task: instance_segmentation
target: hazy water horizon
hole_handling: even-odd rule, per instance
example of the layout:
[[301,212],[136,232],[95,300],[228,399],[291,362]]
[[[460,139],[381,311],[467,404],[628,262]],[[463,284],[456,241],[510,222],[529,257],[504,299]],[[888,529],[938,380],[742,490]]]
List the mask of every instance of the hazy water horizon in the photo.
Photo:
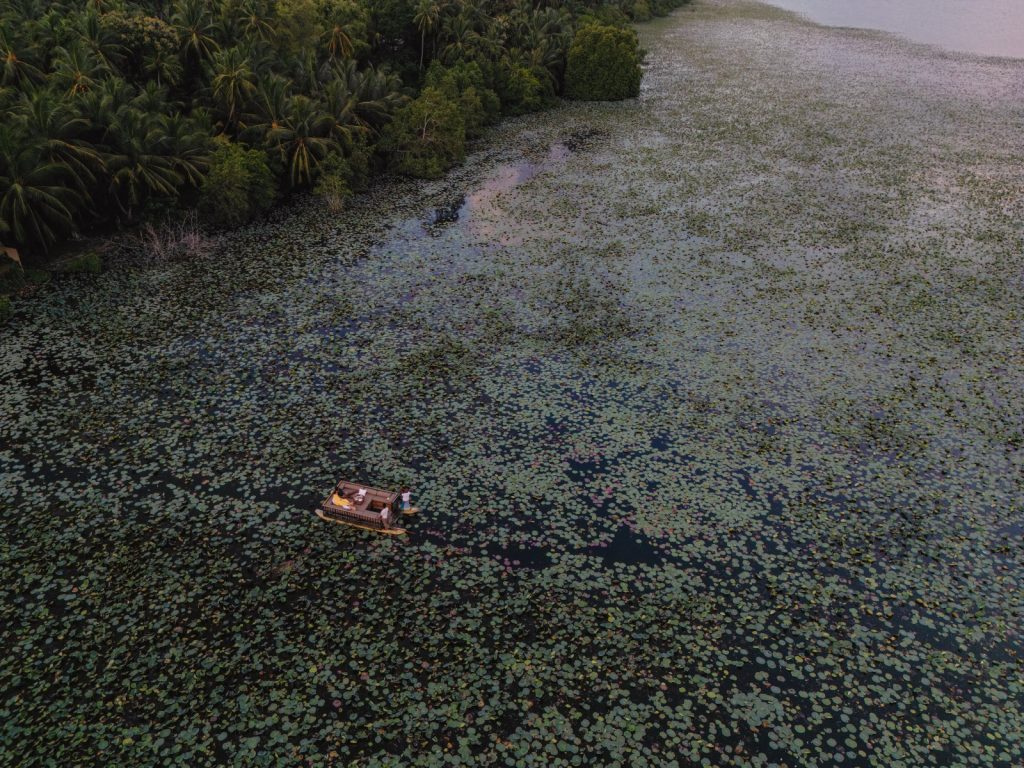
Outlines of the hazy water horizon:
[[829,26],[873,29],[892,33],[912,41],[941,47],[953,51],[989,56],[1024,58],[1024,3],[1019,0],[762,0],[772,5],[801,14],[815,22]]

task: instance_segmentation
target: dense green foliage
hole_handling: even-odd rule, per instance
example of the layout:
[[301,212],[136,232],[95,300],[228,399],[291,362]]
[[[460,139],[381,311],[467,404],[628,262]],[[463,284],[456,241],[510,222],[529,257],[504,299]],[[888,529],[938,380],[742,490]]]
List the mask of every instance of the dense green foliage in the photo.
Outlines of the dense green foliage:
[[255,215],[268,209],[275,199],[275,180],[268,166],[265,153],[257,149],[247,149],[240,144],[221,140],[212,155],[209,169],[202,183],[199,208],[205,219],[215,224],[228,227],[240,225]]
[[458,103],[462,116],[466,134],[470,137],[477,135],[484,125],[492,123],[498,119],[501,113],[502,103],[497,94],[487,86],[483,71],[477,62],[463,62],[447,68],[435,60],[427,72],[425,86],[439,90],[448,99]]
[[412,102],[400,110],[388,131],[389,148],[392,152],[396,169],[410,175],[429,178],[440,176],[446,168],[463,158],[466,130],[465,122],[457,101],[447,97],[442,91],[429,86]]
[[353,192],[353,185],[358,175],[351,162],[339,153],[332,153],[321,163],[319,176],[313,191],[325,200],[331,210],[341,210]]
[[640,58],[636,34],[630,29],[605,25],[591,24],[578,30],[569,49],[565,82],[565,91],[568,98],[583,100],[619,100],[639,95],[641,75]]
[[[570,46],[582,24],[620,25],[679,4],[680,0],[651,4],[645,0],[609,5],[592,0],[239,0],[139,0],[70,1],[0,0],[0,109],[6,117],[0,129],[0,240],[31,257],[74,233],[164,217],[198,202],[209,224],[232,226],[266,209],[272,199],[295,188],[317,188],[328,197],[345,196],[354,179],[388,167],[403,173],[435,177],[463,156],[466,141],[502,114],[519,114],[543,108],[562,92]],[[615,41],[636,41],[629,33],[606,31]],[[327,163],[332,178],[317,185]]]

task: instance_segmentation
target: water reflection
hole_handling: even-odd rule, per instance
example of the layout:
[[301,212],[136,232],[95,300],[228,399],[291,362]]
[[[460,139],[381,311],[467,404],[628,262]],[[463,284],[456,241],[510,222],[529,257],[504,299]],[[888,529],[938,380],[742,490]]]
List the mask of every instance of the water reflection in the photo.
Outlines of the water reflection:
[[1024,3],[1019,0],[765,0],[771,4],[799,13],[818,23],[829,25],[884,30],[917,42],[940,46],[951,50],[989,56],[1024,58]]
[[505,231],[504,216],[500,214],[500,198],[539,174],[555,166],[566,159],[571,151],[565,143],[557,142],[551,146],[544,158],[536,162],[525,160],[520,162],[499,165],[491,175],[473,191],[467,195],[461,212],[463,217],[472,221],[472,232],[478,237],[506,245],[520,241],[512,232]]

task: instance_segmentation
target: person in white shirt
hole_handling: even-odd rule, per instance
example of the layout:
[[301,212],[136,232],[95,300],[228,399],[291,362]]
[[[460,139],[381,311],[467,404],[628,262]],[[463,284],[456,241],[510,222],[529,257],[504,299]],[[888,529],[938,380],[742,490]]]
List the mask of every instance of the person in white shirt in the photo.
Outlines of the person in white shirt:
[[411,491],[407,486],[403,486],[401,492],[401,508],[404,513],[411,509]]
[[385,506],[380,512],[381,519],[383,526],[385,529],[389,527],[389,523],[390,515],[391,511],[390,506]]

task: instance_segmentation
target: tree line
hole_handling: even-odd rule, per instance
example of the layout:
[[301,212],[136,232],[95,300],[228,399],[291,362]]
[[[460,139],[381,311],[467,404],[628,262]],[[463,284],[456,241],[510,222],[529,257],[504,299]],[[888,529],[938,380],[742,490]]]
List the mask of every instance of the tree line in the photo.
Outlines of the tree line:
[[417,176],[437,176],[462,158],[466,142],[499,117],[542,109],[561,95],[580,98],[625,98],[639,89],[639,52],[628,22],[667,12],[686,0],[273,0],[80,1],[0,0],[0,219],[0,243],[37,256],[75,232],[108,230],[143,220],[157,220],[195,206],[210,225],[237,226],[294,189],[312,189],[336,206],[384,169]]

